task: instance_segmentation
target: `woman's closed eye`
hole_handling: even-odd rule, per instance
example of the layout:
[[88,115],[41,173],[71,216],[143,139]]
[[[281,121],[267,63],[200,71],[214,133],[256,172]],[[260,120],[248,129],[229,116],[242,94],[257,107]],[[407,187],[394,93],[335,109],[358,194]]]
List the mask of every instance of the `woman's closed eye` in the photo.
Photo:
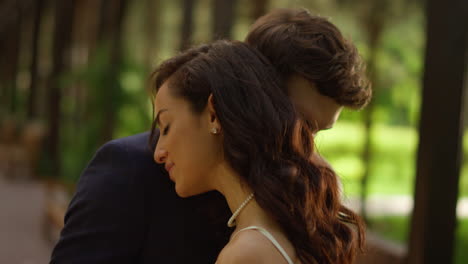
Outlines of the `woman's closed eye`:
[[167,135],[168,131],[169,131],[170,125],[166,125],[163,130],[162,136],[163,135]]

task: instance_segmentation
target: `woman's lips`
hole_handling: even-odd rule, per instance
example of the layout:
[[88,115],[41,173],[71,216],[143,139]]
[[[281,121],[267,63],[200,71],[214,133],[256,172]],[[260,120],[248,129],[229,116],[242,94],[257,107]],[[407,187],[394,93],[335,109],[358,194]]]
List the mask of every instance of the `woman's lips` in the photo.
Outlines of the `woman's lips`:
[[166,164],[165,167],[166,171],[169,172],[170,172],[170,171],[174,165],[175,164]]
[[165,167],[166,171],[168,172],[171,179],[172,179],[171,174],[171,170],[173,169],[174,165],[173,163],[169,163],[171,164],[166,164]]

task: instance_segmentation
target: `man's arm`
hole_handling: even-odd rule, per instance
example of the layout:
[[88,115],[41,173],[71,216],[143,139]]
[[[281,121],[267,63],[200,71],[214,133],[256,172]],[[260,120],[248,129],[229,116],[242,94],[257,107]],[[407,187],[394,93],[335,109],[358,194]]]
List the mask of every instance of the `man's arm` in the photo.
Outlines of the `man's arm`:
[[143,223],[144,215],[144,182],[135,171],[135,157],[130,155],[120,141],[111,141],[100,148],[88,166],[81,175],[76,192],[71,202],[65,217],[65,225],[58,243],[52,253],[51,264],[98,263],[137,263],[144,238],[145,228]]

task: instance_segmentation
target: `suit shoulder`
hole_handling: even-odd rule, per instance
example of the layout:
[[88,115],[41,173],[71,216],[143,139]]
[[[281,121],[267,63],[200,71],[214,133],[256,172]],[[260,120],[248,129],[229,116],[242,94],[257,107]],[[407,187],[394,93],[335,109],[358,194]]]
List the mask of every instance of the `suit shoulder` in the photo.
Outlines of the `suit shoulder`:
[[95,157],[104,155],[105,156],[110,156],[117,160],[122,160],[128,165],[131,163],[135,164],[135,169],[144,169],[142,170],[152,169],[156,167],[161,167],[154,162],[153,155],[153,150],[149,140],[150,133],[147,132],[142,133],[126,137],[112,140],[106,143],[97,150]]
[[150,135],[148,131],[143,133],[137,134],[117,139],[112,140],[104,144],[100,149],[111,148],[116,149],[120,148],[120,149],[129,151],[133,153],[146,153],[144,154],[152,153],[151,146],[149,142],[149,137]]
[[150,145],[148,144],[149,132],[143,133],[109,141],[99,148],[83,172],[80,178],[80,182],[91,180],[95,182],[112,183],[122,183],[147,184],[155,179],[164,178],[165,174],[164,168],[159,164],[154,161]]

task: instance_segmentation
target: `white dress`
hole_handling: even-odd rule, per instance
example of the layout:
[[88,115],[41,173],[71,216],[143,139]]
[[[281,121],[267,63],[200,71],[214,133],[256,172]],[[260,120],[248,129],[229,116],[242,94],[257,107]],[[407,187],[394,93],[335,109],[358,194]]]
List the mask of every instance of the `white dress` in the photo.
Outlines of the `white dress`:
[[286,252],[283,248],[273,236],[271,233],[270,233],[265,229],[261,227],[255,226],[250,226],[245,228],[244,228],[236,232],[231,238],[232,239],[238,234],[243,231],[248,230],[256,230],[260,232],[262,234],[268,239],[272,242],[272,243],[282,255],[288,263],[289,264],[294,264],[294,263]]

